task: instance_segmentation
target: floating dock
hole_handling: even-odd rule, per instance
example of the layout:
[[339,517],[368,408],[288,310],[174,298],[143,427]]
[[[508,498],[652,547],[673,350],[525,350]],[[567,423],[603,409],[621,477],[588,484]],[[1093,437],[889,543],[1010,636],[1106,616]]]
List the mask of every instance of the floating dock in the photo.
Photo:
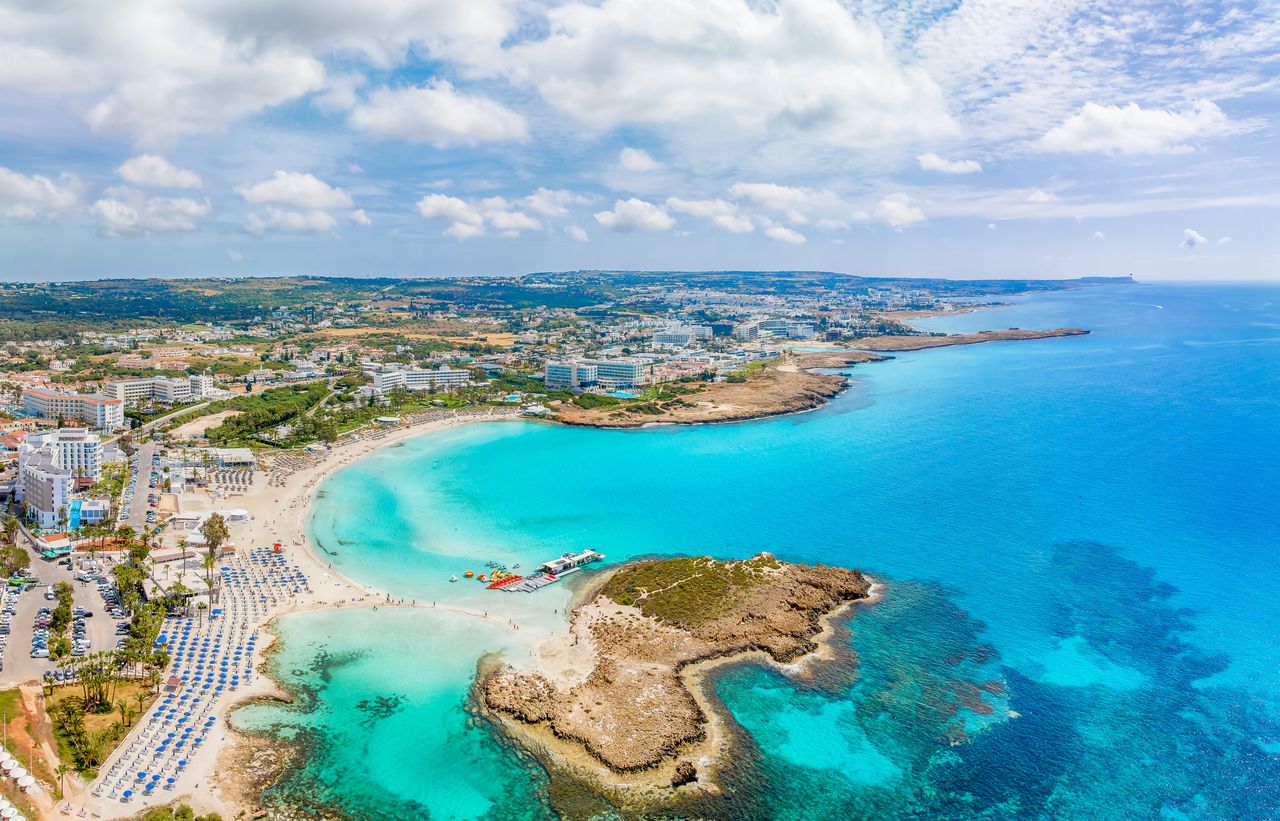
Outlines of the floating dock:
[[508,576],[490,585],[488,589],[497,589],[509,592],[530,592],[553,583],[591,563],[602,560],[605,555],[593,550],[586,550],[578,554],[566,553],[560,557],[544,563],[536,568],[534,573],[528,576]]

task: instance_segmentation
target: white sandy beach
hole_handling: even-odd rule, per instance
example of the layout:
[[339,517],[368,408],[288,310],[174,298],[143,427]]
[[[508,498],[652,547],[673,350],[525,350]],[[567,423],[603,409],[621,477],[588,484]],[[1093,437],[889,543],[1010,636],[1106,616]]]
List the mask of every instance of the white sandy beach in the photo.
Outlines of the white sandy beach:
[[[383,592],[354,581],[333,570],[309,542],[305,527],[313,494],[327,476],[380,449],[461,424],[484,421],[515,421],[510,413],[490,415],[468,414],[394,428],[351,442],[338,444],[328,453],[317,456],[315,463],[287,475],[282,482],[259,481],[249,494],[229,500],[208,500],[210,509],[238,507],[249,511],[249,521],[230,524],[231,541],[239,549],[269,546],[277,542],[284,544],[290,563],[299,565],[310,581],[311,591],[272,609],[257,625],[260,629],[279,616],[325,609],[352,607],[396,606],[445,610],[517,628],[514,620],[466,608],[389,599]],[[183,779],[175,791],[158,791],[150,797],[139,796],[127,804],[105,796],[93,796],[84,785],[68,783],[66,803],[76,815],[82,806],[92,817],[119,818],[131,816],[150,806],[157,806],[176,801],[191,805],[198,813],[215,812],[232,819],[243,807],[233,806],[220,788],[215,771],[220,755],[235,735],[227,720],[236,706],[258,698],[283,695],[276,683],[266,675],[257,675],[231,698],[219,705],[219,723],[202,748],[191,755]],[[265,629],[254,668],[261,670],[263,653],[275,637]],[[127,748],[133,734],[120,745]]]

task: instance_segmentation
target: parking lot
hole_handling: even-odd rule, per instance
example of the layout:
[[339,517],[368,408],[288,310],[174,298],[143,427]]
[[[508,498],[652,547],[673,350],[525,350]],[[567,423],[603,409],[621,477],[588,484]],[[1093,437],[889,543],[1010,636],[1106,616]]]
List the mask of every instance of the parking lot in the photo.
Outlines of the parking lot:
[[139,531],[147,525],[154,525],[157,517],[157,508],[151,506],[151,498],[158,499],[161,490],[157,472],[156,487],[151,487],[151,478],[157,469],[156,461],[158,450],[156,445],[148,443],[141,445],[130,461],[130,474],[124,490],[121,507],[123,515],[120,523],[130,525]]
[[[86,653],[115,649],[119,637],[116,633],[117,625],[126,622],[114,618],[108,612],[97,582],[76,581],[72,567],[38,558],[33,561],[31,570],[41,583],[18,594],[13,587],[5,594],[0,621],[7,619],[9,632],[0,636],[5,639],[0,674],[0,685],[6,686],[41,679],[46,671],[55,670],[57,665],[46,657],[32,658],[33,639],[37,634],[36,621],[41,608],[53,609],[57,603],[44,597],[48,587],[62,580],[73,585],[73,606],[94,614],[82,619]],[[110,563],[100,558],[98,562],[109,576]]]

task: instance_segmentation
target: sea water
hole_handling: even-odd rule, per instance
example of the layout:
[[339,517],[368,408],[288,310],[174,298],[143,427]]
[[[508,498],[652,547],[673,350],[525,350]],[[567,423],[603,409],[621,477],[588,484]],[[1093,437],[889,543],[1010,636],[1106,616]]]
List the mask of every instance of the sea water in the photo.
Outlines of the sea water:
[[276,787],[277,797],[326,802],[358,818],[537,818],[547,814],[545,778],[465,711],[476,662],[486,652],[527,663],[530,644],[560,625],[570,591],[558,584],[532,594],[504,594],[449,577],[496,562],[528,568],[568,550],[598,549],[613,562],[644,555],[709,554],[730,559],[768,550],[787,560],[855,566],[886,581],[886,597],[853,618],[847,640],[857,659],[857,673],[802,686],[760,666],[729,667],[712,682],[747,740],[724,798],[697,808],[706,816],[742,818],[1268,818],[1280,816],[1280,550],[1280,287],[1137,284],[1021,297],[1002,307],[920,321],[921,327],[952,332],[1011,327],[1087,326],[1091,336],[926,350],[851,369],[851,389],[819,412],[739,424],[610,432],[521,421],[461,426],[384,450],[341,471],[324,484],[310,523],[313,538],[341,572],[399,596],[510,616],[522,629],[440,610],[310,614],[282,620],[277,675],[304,696],[299,706],[242,709],[238,724],[305,740],[309,764]]

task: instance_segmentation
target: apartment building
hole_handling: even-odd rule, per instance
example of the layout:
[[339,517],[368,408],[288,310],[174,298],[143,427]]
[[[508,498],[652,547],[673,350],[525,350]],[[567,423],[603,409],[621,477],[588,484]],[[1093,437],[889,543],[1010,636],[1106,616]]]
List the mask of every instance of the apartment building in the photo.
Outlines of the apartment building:
[[44,388],[29,388],[23,391],[22,406],[25,413],[45,418],[82,421],[96,428],[104,430],[115,430],[124,426],[124,401],[116,397],[70,393]]

